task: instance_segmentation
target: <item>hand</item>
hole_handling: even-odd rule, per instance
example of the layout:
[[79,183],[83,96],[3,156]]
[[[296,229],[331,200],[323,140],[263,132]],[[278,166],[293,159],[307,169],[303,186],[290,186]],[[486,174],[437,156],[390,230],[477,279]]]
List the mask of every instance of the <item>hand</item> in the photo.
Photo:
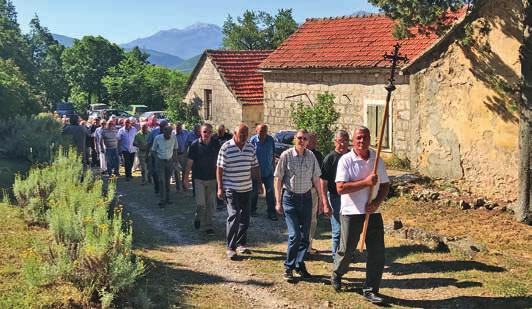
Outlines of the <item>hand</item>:
[[188,190],[189,188],[189,186],[188,181],[183,181],[182,184],[184,190]]
[[332,209],[328,203],[329,202],[324,202],[323,205],[323,214],[328,217],[330,217],[332,213]]
[[284,211],[282,205],[279,203],[277,203],[275,207],[276,212],[280,215],[283,215],[284,213]]
[[380,205],[375,201],[371,201],[366,207],[366,213],[370,214],[374,213],[378,209]]
[[375,186],[378,182],[378,176],[376,174],[372,174],[368,176],[364,179],[364,181],[366,184],[366,186]]
[[222,188],[218,188],[217,193],[217,195],[218,199],[222,200],[224,198],[224,194]]
[[262,184],[258,184],[259,188],[258,189],[258,194],[261,195],[264,193],[264,189]]

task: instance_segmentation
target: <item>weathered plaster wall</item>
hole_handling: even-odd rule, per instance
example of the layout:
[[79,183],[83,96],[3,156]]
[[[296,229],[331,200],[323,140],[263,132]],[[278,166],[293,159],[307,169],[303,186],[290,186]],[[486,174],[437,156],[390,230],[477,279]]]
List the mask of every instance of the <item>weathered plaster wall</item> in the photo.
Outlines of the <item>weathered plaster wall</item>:
[[[386,92],[384,88],[387,78],[386,71],[376,72],[323,72],[319,73],[307,72],[264,72],[264,122],[269,125],[271,131],[294,128],[290,117],[291,104],[301,101],[306,104],[310,104],[307,98],[303,96],[292,98],[286,97],[306,93],[314,103],[317,93],[329,92],[335,95],[336,109],[340,114],[337,127],[351,131],[356,124],[364,124],[364,103],[377,101],[385,102]],[[409,92],[408,79],[403,76],[397,76],[397,89],[393,94],[393,99],[391,112],[392,142],[392,151],[401,156],[406,156],[408,144],[408,134],[410,117],[409,108]]]
[[236,99],[227,87],[210,59],[207,58],[203,66],[197,75],[185,97],[185,102],[194,102],[200,106],[199,114],[203,119],[204,113],[204,106],[203,102],[204,98],[204,89],[212,89],[212,119],[208,120],[208,122],[216,125],[219,124],[225,124],[227,128],[232,128],[242,121],[242,106]]
[[256,126],[256,125],[263,122],[264,108],[265,107],[261,104],[262,105],[244,105],[242,111],[242,122],[243,122],[249,126],[253,133]]
[[[425,69],[411,76],[411,134],[409,158],[414,167],[427,175],[462,180],[474,193],[507,199],[516,199],[518,151],[518,115],[512,111],[511,95],[494,86],[493,79],[496,75],[511,84],[518,80],[520,69],[518,50],[520,45],[520,31],[518,23],[520,8],[520,1],[491,1],[482,11],[483,21],[479,20],[473,22],[476,46],[464,47],[454,42],[438,60],[432,59]],[[486,29],[487,24],[491,29],[487,35],[480,35],[480,29]]]

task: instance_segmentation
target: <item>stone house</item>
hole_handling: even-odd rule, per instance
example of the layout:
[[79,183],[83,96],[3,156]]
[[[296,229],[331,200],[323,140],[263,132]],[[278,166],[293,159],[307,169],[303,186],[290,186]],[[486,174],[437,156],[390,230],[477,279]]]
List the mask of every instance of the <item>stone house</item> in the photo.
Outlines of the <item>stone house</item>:
[[[420,35],[401,41],[401,53],[410,59],[400,66],[401,71],[395,82],[397,89],[393,92],[387,134],[384,140],[384,155],[392,153],[411,162],[411,167],[429,176],[459,180],[474,193],[508,199],[516,198],[518,131],[515,113],[509,110],[505,102],[507,97],[489,85],[490,76],[502,75],[502,80],[511,84],[518,80],[520,66],[518,56],[519,36],[511,33],[519,33],[518,19],[511,16],[520,2],[513,0],[507,2],[498,2],[483,9],[482,18],[473,23],[473,37],[486,32],[482,27],[488,22],[491,30],[483,38],[474,38],[492,47],[488,55],[483,55],[473,48],[461,46],[458,39],[459,34],[464,32],[464,14],[458,15],[452,29],[443,37]],[[338,126],[350,131],[355,124],[364,124],[370,128],[373,142],[382,117],[386,94],[384,87],[390,73],[390,63],[383,60],[383,54],[392,52],[396,40],[392,37],[393,21],[383,15],[372,15],[317,19],[309,19],[259,66],[264,78],[264,121],[274,131],[293,127],[289,115],[291,104],[301,101],[311,103],[318,93],[327,91],[335,95],[336,110],[341,114]]]
[[206,50],[202,55],[187,82],[185,93],[185,102],[193,102],[199,109],[200,115],[204,121],[217,125],[224,123],[229,130],[242,121],[252,127],[263,121],[263,81],[262,74],[257,71],[258,66],[272,51],[254,51],[250,50],[242,51]]

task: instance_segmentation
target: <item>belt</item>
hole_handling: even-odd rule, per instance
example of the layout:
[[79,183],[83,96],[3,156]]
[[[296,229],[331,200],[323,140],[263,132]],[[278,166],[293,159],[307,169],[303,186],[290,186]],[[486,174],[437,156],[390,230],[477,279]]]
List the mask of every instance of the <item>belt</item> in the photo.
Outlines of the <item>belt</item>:
[[300,193],[296,193],[286,189],[284,189],[285,193],[286,193],[292,196],[297,197],[304,197],[311,196],[311,190],[306,191],[308,192]]
[[184,154],[184,152],[177,152],[178,155],[180,155]]

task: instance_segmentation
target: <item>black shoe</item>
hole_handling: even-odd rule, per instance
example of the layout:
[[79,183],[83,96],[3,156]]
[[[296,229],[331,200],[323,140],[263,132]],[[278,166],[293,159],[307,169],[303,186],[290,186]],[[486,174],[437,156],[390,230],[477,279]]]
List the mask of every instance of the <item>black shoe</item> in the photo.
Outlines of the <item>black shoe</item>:
[[312,276],[307,270],[305,266],[301,266],[303,267],[295,268],[295,271],[301,278],[306,279],[311,279],[312,277]]
[[257,217],[258,215],[256,211],[252,211],[250,214],[251,217]]
[[364,298],[374,304],[382,304],[383,302],[383,298],[382,298],[376,295],[378,294],[370,291],[364,291],[363,294]]
[[272,221],[278,221],[278,218],[276,214],[270,214],[269,216],[268,214],[268,219],[270,219]]
[[331,284],[336,292],[339,292],[341,289],[342,284],[341,281],[341,276],[337,275],[333,270],[331,278]]
[[290,269],[285,269],[284,273],[283,274],[283,278],[288,282],[294,282],[294,280],[293,271]]
[[160,202],[158,203],[159,207],[160,208],[165,208],[165,203],[164,202]]
[[213,229],[208,229],[204,232],[208,235],[214,235],[215,233]]
[[201,224],[200,221],[201,220],[195,220],[194,223],[194,227],[195,229],[199,229]]

